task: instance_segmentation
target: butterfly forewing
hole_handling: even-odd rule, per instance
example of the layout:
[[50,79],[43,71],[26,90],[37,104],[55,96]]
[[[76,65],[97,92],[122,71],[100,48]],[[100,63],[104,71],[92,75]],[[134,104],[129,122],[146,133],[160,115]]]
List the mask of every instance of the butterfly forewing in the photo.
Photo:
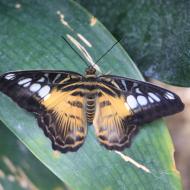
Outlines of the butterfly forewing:
[[127,121],[127,124],[134,125],[140,125],[144,123],[152,121],[158,118],[176,113],[183,110],[184,106],[179,97],[175,94],[167,90],[162,88],[146,82],[138,81],[122,77],[107,75],[108,76],[103,76],[99,77],[99,80],[104,84],[105,84],[120,94],[120,98],[124,98],[124,104],[126,105],[127,104],[133,114]]
[[34,113],[38,120],[39,125],[44,131],[47,136],[51,139],[53,148],[59,150],[63,152],[77,150],[82,144],[86,135],[87,128],[86,123],[86,117],[84,109],[84,97],[75,95],[73,95],[76,90],[75,86],[82,80],[82,76],[78,74],[73,72],[57,71],[23,71],[19,72],[13,72],[4,74],[0,78],[0,90],[9,96],[22,107],[27,110]]

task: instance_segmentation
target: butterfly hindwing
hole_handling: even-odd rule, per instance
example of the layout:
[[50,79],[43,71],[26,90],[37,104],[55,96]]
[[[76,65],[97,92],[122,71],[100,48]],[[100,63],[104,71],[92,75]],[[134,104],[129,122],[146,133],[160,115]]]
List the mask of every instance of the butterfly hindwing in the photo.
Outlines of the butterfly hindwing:
[[71,151],[75,151],[83,144],[87,131],[87,124],[85,111],[84,104],[85,99],[81,96],[73,95],[77,90],[72,90],[68,92],[61,91],[56,89],[54,89],[51,93],[50,97],[41,102],[46,107],[45,111],[38,116],[38,120],[39,126],[43,128],[47,136],[52,140],[52,144],[54,149],[59,150],[63,152]]
[[128,105],[130,109],[133,114],[133,116],[128,119],[128,124],[135,125],[140,125],[147,122],[150,122],[158,118],[176,113],[183,110],[184,106],[179,97],[175,94],[167,90],[149,83],[126,78],[122,77],[112,76],[105,75],[107,76],[103,76],[99,77],[101,82],[114,90],[118,91],[120,95],[120,97],[124,97],[125,101],[124,103]]
[[39,125],[44,131],[47,136],[51,139],[52,143],[54,149],[57,149],[63,152],[77,150],[83,142],[86,135],[87,128],[86,124],[86,120],[84,110],[84,97],[72,95],[75,91],[74,85],[80,82],[82,76],[74,72],[54,71],[19,71],[17,72],[12,72],[4,74],[0,78],[0,90],[6,94],[22,107],[27,110],[34,113],[38,120]]
[[111,150],[117,150],[121,151],[122,150],[126,147],[130,145],[132,136],[137,132],[137,126],[135,125],[129,125],[127,121],[134,115],[126,103],[125,102],[124,97],[121,97],[116,94],[113,96],[109,94],[110,93],[104,91],[100,91],[99,96],[96,101],[96,108],[95,117],[93,123],[93,124],[95,128],[96,135],[101,144],[105,146],[107,148]]

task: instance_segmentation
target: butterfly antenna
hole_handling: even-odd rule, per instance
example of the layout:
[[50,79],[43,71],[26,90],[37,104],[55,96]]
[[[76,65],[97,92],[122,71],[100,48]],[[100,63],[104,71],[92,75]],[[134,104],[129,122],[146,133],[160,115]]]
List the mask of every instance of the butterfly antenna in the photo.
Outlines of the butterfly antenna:
[[97,63],[107,54],[112,50],[114,46],[118,44],[125,36],[123,37],[118,41],[113,44],[100,58],[95,62],[95,65],[99,65]]
[[67,40],[64,36],[61,36],[63,39],[67,44],[68,45],[69,45],[71,49],[75,52],[86,65],[89,66],[89,65],[86,61],[74,48],[73,46],[72,48],[72,46]]

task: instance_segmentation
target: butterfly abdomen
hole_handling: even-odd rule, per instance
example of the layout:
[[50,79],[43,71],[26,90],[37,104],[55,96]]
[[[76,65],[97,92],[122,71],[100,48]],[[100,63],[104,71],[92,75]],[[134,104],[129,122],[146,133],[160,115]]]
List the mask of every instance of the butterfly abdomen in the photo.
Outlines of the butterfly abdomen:
[[95,107],[96,101],[95,103],[96,97],[96,84],[93,82],[96,81],[96,71],[93,67],[89,67],[88,69],[87,67],[85,79],[86,81],[86,87],[88,92],[86,98],[86,113],[87,121],[90,125],[92,123],[94,118],[95,112],[96,105]]
[[86,109],[87,121],[88,123],[92,123],[93,119],[94,119],[95,109],[95,95],[89,95],[88,97],[87,95],[86,104]]

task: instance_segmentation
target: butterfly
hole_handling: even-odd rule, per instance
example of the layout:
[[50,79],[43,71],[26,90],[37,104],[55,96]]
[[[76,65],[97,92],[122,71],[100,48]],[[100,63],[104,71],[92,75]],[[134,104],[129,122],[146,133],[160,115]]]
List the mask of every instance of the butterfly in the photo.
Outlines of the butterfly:
[[43,129],[45,135],[51,139],[53,149],[63,152],[73,151],[77,151],[84,142],[87,132],[87,128],[89,124],[93,124],[96,135],[100,143],[110,150],[117,150],[121,151],[125,148],[130,146],[132,137],[137,133],[140,125],[150,122],[158,118],[179,112],[184,109],[184,105],[177,95],[167,90],[149,83],[140,81],[118,76],[108,75],[97,76],[95,67],[89,66],[84,76],[74,72],[68,71],[50,71],[46,70],[32,71],[19,71],[6,73],[0,76],[0,91],[4,93],[14,100],[17,104],[28,111],[33,113],[37,119],[39,127]]

